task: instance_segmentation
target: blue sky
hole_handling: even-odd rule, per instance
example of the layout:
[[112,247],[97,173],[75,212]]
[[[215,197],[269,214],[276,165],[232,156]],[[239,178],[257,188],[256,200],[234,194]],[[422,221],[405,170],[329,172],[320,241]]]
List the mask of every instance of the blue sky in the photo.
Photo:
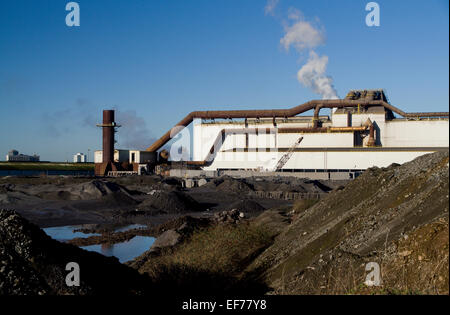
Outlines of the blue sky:
[[413,1],[378,1],[381,11],[381,26],[368,28],[365,23],[367,1],[353,0],[279,1],[273,16],[265,13],[266,0],[110,0],[78,0],[81,11],[81,26],[69,28],[65,23],[67,0],[2,0],[0,6],[0,160],[12,148],[27,154],[38,153],[43,160],[61,161],[72,158],[73,154],[101,149],[101,131],[94,126],[101,118],[101,109],[114,108],[118,110],[117,121],[125,126],[118,132],[118,146],[125,148],[149,145],[192,110],[288,108],[321,97],[297,81],[297,73],[307,59],[308,54],[284,49],[280,42],[285,33],[284,26],[289,8],[295,7],[303,13],[304,18],[322,30],[327,40],[315,49],[318,54],[328,56],[327,74],[333,78],[338,95],[343,98],[350,89],[385,88],[391,103],[406,111],[449,111],[449,9],[447,0]]

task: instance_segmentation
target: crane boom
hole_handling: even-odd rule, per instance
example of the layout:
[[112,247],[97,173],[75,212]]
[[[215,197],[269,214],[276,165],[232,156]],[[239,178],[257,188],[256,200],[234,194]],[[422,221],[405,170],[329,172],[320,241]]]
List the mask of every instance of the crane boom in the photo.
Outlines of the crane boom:
[[280,159],[277,164],[275,168],[275,171],[280,171],[283,167],[288,161],[291,157],[295,148],[297,148],[303,139],[303,136],[299,138]]

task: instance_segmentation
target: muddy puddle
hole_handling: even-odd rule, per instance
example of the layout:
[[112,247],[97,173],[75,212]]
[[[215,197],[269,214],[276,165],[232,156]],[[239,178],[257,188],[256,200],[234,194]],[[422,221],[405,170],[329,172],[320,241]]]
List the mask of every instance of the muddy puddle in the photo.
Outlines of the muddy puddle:
[[[79,247],[89,251],[94,251],[106,256],[113,256],[119,259],[121,263],[131,260],[148,250],[149,250],[155,239],[154,237],[140,236],[136,236],[129,241],[113,244],[102,244]],[[65,226],[45,228],[43,229],[45,233],[54,239],[63,242],[76,238],[86,238],[92,236],[97,236],[101,234],[91,233],[73,232],[77,229],[83,228],[82,224],[78,226],[74,225],[69,226]],[[123,227],[122,227],[115,230],[115,232],[123,232],[132,229],[146,227],[142,225],[135,224]]]
[[74,230],[79,229],[83,227],[82,225],[76,226],[78,225],[72,225],[70,226],[63,226],[55,227],[43,228],[44,232],[49,236],[56,240],[63,242],[76,238],[86,238],[92,236],[98,236],[101,234],[91,233],[74,232]]
[[112,244],[100,244],[80,247],[90,251],[94,251],[107,256],[113,256],[118,258],[121,263],[131,260],[140,255],[146,251],[149,250],[155,239],[156,238],[151,237],[141,236],[136,236],[128,241],[120,243]]

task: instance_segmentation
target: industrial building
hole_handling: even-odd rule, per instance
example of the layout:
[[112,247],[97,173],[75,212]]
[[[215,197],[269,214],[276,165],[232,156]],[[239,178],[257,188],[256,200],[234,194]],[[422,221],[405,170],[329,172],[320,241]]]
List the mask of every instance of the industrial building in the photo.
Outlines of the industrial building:
[[78,153],[73,156],[73,162],[76,163],[85,163],[87,162],[87,158],[85,154],[81,153]]
[[30,155],[18,154],[20,153],[16,150],[10,150],[6,156],[6,161],[13,162],[39,162],[41,157],[35,154],[31,156]]
[[[348,93],[345,99],[331,100],[316,100],[288,109],[212,111],[193,112],[188,115],[146,150],[149,158],[135,163],[167,164],[170,169],[198,169],[191,174],[220,174],[237,172],[255,175],[254,172],[283,174],[287,172],[300,176],[315,173],[323,173],[328,174],[326,178],[333,178],[329,174],[343,173],[344,178],[373,166],[384,167],[394,163],[404,163],[424,154],[449,149],[449,112],[435,112],[407,113],[389,103],[383,90],[353,90]],[[167,152],[159,150],[184,127],[188,126],[193,121],[193,161],[185,161],[181,163],[167,162]],[[320,115],[320,110],[331,109],[330,115]],[[308,116],[300,115],[312,110],[312,115]],[[127,159],[131,163],[131,159],[129,150]]]
[[[449,128],[448,119],[424,119],[393,118],[391,112],[381,105],[367,108],[342,108],[335,111],[330,118],[321,116],[317,124],[321,127],[314,128],[313,117],[268,119],[248,119],[246,123],[233,121],[194,123],[194,143],[193,156],[196,162],[210,156],[209,152],[219,134],[225,129],[222,145],[203,168],[205,170],[257,169],[267,171],[279,171],[308,172],[320,170],[346,171],[351,170],[363,170],[373,166],[385,167],[393,163],[401,164],[424,154],[448,148],[449,144],[448,130]],[[373,128],[373,136],[371,139],[370,128]]]
[[103,144],[103,150],[98,150],[94,152],[95,174],[99,176],[111,175],[115,176],[119,175],[142,174],[150,172],[150,168],[155,166],[156,160],[156,153],[146,151],[134,150],[115,149],[114,146],[115,141],[114,136],[120,126],[115,121],[115,114],[114,110],[103,110],[103,122],[97,126],[102,128],[103,132],[102,140]]
[[[125,162],[143,164],[150,163],[152,160],[152,153],[145,151],[136,150],[114,149],[113,162],[121,162],[119,163]],[[96,163],[102,163],[103,159],[103,150],[95,150],[94,161]]]

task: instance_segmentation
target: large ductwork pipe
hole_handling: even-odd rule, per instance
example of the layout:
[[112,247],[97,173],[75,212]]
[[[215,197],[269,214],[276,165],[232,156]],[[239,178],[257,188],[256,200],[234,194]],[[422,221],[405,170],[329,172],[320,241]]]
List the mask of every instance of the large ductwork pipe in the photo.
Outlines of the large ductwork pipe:
[[320,104],[316,106],[314,110],[313,121],[313,126],[314,128],[318,128],[319,126],[319,114],[322,107],[322,104]]
[[[220,119],[243,118],[258,118],[293,117],[312,109],[316,109],[317,117],[321,108],[336,108],[375,105],[383,106],[399,115],[407,118],[428,117],[449,117],[449,112],[421,113],[406,113],[384,101],[370,101],[352,100],[341,99],[337,100],[313,100],[289,109],[267,110],[240,110],[218,111],[197,111],[191,112],[174,127],[187,127],[195,118],[208,119]],[[163,146],[183,128],[175,128],[170,130],[148,148],[147,151],[154,152],[158,150]]]

